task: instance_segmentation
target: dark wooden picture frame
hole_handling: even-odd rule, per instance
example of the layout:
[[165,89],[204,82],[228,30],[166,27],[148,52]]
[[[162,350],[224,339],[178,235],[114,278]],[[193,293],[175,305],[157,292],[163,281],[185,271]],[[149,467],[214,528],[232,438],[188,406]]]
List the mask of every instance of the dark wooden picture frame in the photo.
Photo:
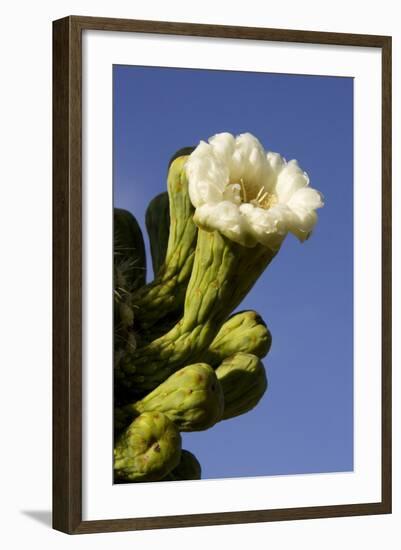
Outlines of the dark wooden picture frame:
[[[53,304],[53,528],[71,534],[195,526],[246,523],[391,513],[391,37],[273,29],[99,18],[73,16],[53,21]],[[82,114],[81,109],[82,31],[87,29],[96,30],[272,41],[379,48],[382,56],[382,449],[382,496],[380,501],[372,503],[216,513],[87,521],[82,521],[82,343],[82,271],[81,132]]]

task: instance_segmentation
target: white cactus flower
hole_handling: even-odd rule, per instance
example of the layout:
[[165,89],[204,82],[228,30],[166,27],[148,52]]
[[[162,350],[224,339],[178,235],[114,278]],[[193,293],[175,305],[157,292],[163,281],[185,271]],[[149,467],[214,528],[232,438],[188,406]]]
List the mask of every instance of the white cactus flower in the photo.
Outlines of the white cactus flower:
[[252,247],[259,243],[273,250],[278,249],[288,232],[294,233],[302,242],[308,238],[317,221],[316,209],[323,206],[323,199],[320,193],[309,186],[309,177],[299,166],[296,160],[287,161],[277,153],[266,152],[256,137],[247,132],[236,137],[228,133],[219,133],[210,138],[207,143],[202,140],[189,157],[186,164],[186,170],[189,186],[189,194],[195,209],[194,221],[200,227],[209,231],[218,230],[226,237],[247,247]]

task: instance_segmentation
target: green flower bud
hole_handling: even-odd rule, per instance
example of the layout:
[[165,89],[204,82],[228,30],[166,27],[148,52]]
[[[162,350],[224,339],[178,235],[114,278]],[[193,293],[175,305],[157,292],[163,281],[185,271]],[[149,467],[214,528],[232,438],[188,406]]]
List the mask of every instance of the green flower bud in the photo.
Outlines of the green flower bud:
[[208,349],[202,357],[203,360],[214,367],[218,366],[224,359],[238,352],[250,353],[261,358],[267,355],[270,349],[272,340],[270,332],[262,318],[259,314],[254,311],[244,311],[235,314],[228,319],[222,326]]
[[199,462],[195,456],[190,452],[186,450],[182,450],[181,454],[181,458],[180,462],[177,467],[172,470],[163,480],[164,481],[194,480],[198,480],[201,479],[201,466]]
[[215,372],[223,391],[224,397],[224,408],[223,419],[231,418],[245,413],[255,407],[265,392],[268,385],[265,370],[263,364],[257,356],[245,353],[238,353],[224,360]]
[[143,481],[155,481],[160,480],[179,464],[181,453],[181,437],[177,428],[170,419],[161,412],[146,412],[137,417],[121,435],[117,441],[114,451],[114,473],[116,481],[128,481],[132,482]]
[[204,430],[212,426],[221,419],[224,407],[224,402],[221,388],[214,371],[208,364],[199,363],[184,367],[172,375],[141,400],[132,405],[128,405],[116,411],[116,420],[117,428],[138,414],[151,411],[159,411],[167,415],[178,427],[180,431],[195,431]]

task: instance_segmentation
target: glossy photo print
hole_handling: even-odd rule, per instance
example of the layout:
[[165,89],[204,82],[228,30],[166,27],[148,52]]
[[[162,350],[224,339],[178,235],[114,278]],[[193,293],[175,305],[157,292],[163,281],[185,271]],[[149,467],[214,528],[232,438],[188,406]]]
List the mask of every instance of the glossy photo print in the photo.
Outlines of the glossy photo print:
[[129,483],[348,472],[353,470],[353,78],[155,67],[113,65],[113,173],[114,245],[113,249],[114,365],[114,483]]

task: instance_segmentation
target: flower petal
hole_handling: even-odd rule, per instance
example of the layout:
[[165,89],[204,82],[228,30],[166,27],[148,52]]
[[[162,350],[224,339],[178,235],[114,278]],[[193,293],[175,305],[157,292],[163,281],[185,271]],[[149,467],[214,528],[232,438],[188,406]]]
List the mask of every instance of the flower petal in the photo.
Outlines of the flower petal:
[[224,131],[223,133],[217,134],[213,136],[208,140],[212,148],[214,156],[221,162],[228,165],[231,159],[235,146],[235,139],[233,135]]
[[240,211],[246,220],[246,225],[249,231],[253,236],[256,241],[272,249],[277,249],[280,245],[287,232],[286,225],[282,223],[280,228],[279,226],[283,217],[281,211],[279,216],[271,210],[267,210],[250,204],[242,204],[240,207]]
[[227,165],[220,161],[214,156],[212,147],[205,142],[201,142],[188,159],[185,166],[188,182],[188,188],[191,201],[196,208],[210,202],[215,203],[222,200],[224,191],[228,181],[229,174]]
[[322,194],[316,190],[307,186],[296,191],[292,196],[288,202],[288,205],[292,208],[302,208],[308,210],[314,210],[323,206],[324,205],[323,198]]
[[239,182],[242,178],[246,183],[249,188],[250,194],[256,195],[261,187],[267,186],[272,176],[272,171],[264,150],[260,142],[252,134],[246,133],[238,136],[235,140],[235,148],[233,152],[229,166],[230,182]]
[[284,158],[278,153],[268,151],[266,155],[268,161],[273,171],[276,175],[276,176],[280,173],[282,169],[286,164],[286,162]]
[[288,226],[289,231],[290,231],[302,241],[306,240],[309,236],[315,225],[317,221],[318,217],[314,210],[309,210],[298,208],[293,210],[294,215],[296,218],[294,222]]
[[194,222],[200,227],[209,231],[217,230],[228,238],[245,246],[255,246],[256,240],[251,237],[244,226],[246,220],[240,214],[238,206],[228,201],[223,201],[217,204],[206,204],[196,209],[194,217]]
[[278,153],[266,152],[260,142],[248,132],[235,137],[227,132],[211,136],[208,143],[202,141],[186,161],[190,198],[195,207],[194,221],[201,227],[210,231],[217,230],[228,238],[245,246],[255,246],[256,242],[273,249],[278,249],[289,231],[303,241],[309,236],[317,221],[316,209],[323,206],[323,196],[317,191],[309,187],[309,177],[299,166],[296,160],[287,161]]
[[300,189],[307,186],[309,183],[309,179],[307,175],[299,166],[296,160],[290,160],[282,169],[278,175],[275,191],[281,203],[287,203],[295,192]]

